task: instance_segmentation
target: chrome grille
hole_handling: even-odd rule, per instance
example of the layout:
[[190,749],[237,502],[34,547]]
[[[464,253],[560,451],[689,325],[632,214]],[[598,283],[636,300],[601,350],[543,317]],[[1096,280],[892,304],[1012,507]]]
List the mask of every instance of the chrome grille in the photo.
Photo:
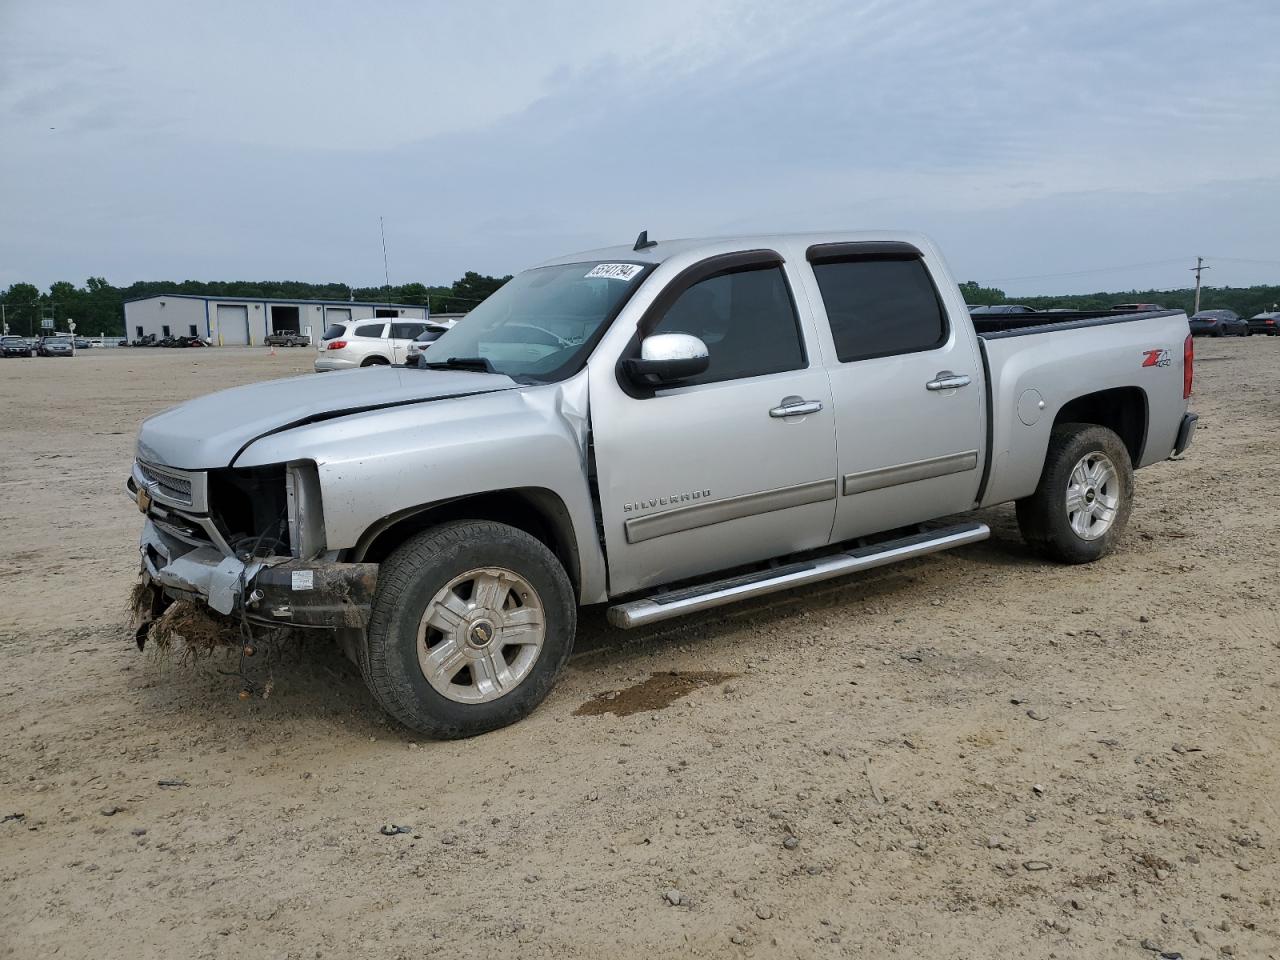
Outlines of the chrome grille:
[[193,486],[191,478],[178,472],[159,467],[142,461],[137,462],[139,473],[149,486],[153,486],[161,497],[170,501],[190,506],[193,505]]

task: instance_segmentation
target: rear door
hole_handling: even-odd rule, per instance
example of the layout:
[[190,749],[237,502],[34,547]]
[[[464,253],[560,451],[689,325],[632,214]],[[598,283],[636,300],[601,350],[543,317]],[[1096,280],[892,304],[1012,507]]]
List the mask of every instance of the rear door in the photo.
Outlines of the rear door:
[[[593,354],[589,367],[591,427],[612,596],[826,544],[832,521],[836,493],[831,398],[827,374],[803,327],[780,255],[771,251],[752,251],[705,259],[673,277],[629,331],[616,324],[605,344]],[[634,386],[619,369],[622,359],[639,354],[640,338],[656,333],[690,333],[706,342],[711,360],[708,371],[679,385],[647,390]]]
[[[836,440],[840,489],[831,539],[841,541],[972,509],[979,486],[985,439],[983,371],[975,339],[967,326],[951,323],[942,293],[953,286],[943,270],[936,281],[922,251],[906,243],[821,244],[808,249],[820,336],[825,337],[835,409]],[[952,315],[964,309],[956,291]]]
[[390,325],[390,344],[392,355],[392,362],[396,364],[403,364],[409,355],[409,348],[415,338],[423,332],[427,326],[425,322],[401,321],[393,321]]

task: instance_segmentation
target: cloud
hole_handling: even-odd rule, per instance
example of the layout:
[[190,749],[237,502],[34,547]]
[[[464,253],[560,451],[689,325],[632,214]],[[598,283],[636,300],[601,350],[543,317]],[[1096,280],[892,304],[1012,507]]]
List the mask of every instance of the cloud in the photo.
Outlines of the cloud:
[[1266,48],[1280,30],[1280,6],[1235,0],[1218,4],[1211,19],[1191,0],[1127,3],[906,0],[853,3],[652,0],[633,9],[578,2],[451,4],[377,3],[355,17],[345,5],[215,4],[187,23],[177,7],[147,1],[111,6],[49,3],[5,13],[15,49],[40,49],[33,38],[58,30],[64,62],[34,56],[0,69],[0,176],[12,229],[0,242],[0,270],[40,282],[104,272],[117,282],[154,277],[286,277],[375,282],[382,276],[376,218],[386,215],[393,279],[447,281],[469,268],[506,273],[564,251],[628,239],[644,227],[661,236],[798,228],[924,227],[958,239],[951,259],[988,276],[1017,276],[1138,262],[1202,252],[1206,231],[1239,256],[1267,259],[1278,198],[1280,65]]

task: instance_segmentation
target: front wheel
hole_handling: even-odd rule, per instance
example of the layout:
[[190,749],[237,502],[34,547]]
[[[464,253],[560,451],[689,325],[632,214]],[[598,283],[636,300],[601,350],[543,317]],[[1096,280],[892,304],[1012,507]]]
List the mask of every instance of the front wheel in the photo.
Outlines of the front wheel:
[[572,649],[576,626],[576,601],[570,581],[558,559],[543,543],[519,529],[489,521],[458,521],[420,533],[398,548],[382,563],[360,666],[367,684],[382,707],[404,725],[434,738],[455,739],[479,734],[516,722],[528,714],[548,695]]
[[1077,564],[1095,561],[1111,552],[1122,534],[1131,511],[1134,482],[1132,465],[1127,448],[1112,430],[1097,425],[1072,423],[1057,425],[1052,431],[1045,465],[1035,493],[1017,503],[1017,518],[1024,540],[1042,554],[1063,563]]

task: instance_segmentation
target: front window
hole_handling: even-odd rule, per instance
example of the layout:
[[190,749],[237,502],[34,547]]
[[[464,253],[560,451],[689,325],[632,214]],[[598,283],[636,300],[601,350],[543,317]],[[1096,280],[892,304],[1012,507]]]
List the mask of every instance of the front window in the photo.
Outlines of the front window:
[[427,365],[474,365],[527,382],[553,382],[575,374],[616,315],[648,273],[648,267],[637,263],[595,261],[542,267],[523,272],[506,283],[422,353]]

